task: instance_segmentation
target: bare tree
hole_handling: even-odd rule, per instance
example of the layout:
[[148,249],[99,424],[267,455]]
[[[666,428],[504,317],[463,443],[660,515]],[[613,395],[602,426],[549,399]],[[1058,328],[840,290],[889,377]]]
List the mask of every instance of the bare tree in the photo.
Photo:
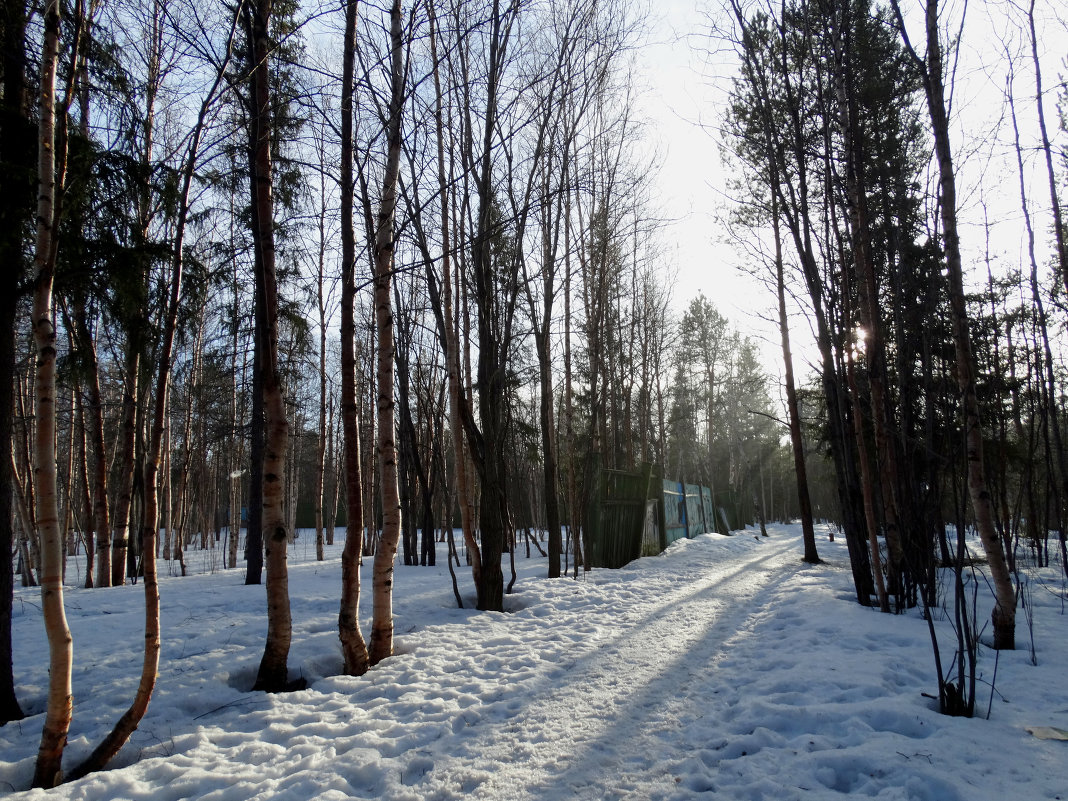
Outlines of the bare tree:
[[519,3],[509,1],[503,10],[499,0],[494,0],[488,21],[485,101],[480,138],[471,158],[475,181],[475,226],[471,242],[471,266],[478,333],[477,382],[480,432],[470,426],[467,433],[472,454],[481,480],[480,530],[481,534],[481,575],[477,593],[479,610],[503,611],[504,584],[501,562],[510,525],[508,505],[506,458],[507,428],[507,396],[505,385],[508,356],[512,341],[518,286],[515,264],[508,264],[498,271],[492,242],[497,232],[494,203],[494,152],[500,112],[499,103],[513,29],[519,10]]
[[989,565],[995,598],[992,620],[995,648],[1012,650],[1015,646],[1015,623],[1016,599],[1012,579],[996,528],[992,500],[985,477],[983,433],[977,391],[975,359],[972,348],[970,325],[964,290],[962,261],[958,228],[956,175],[950,138],[944,79],[944,53],[941,37],[938,0],[925,0],[926,53],[921,57],[913,47],[897,0],[891,0],[899,31],[907,51],[920,72],[926,96],[938,170],[943,247],[949,284],[949,296],[956,361],[956,376],[960,392],[967,457],[967,486],[976,525]]
[[809,489],[796,382],[795,378],[786,300],[785,273],[777,195],[771,194],[771,213],[774,236],[774,259],[781,348],[783,353],[784,375],[788,420],[802,526],[804,549],[803,561],[812,564],[821,562],[816,545],[812,506]]
[[[1046,121],[1042,72],[1038,49],[1039,45],[1035,19],[1035,0],[1030,0],[1027,7],[1027,18],[1030,47],[1035,76],[1036,111],[1038,119],[1042,153],[1046,167],[1054,232],[1055,248],[1055,256],[1065,290],[1068,293],[1068,246],[1066,229],[1060,202],[1051,144]],[[1068,483],[1068,475],[1063,478]]]
[[369,656],[372,665],[392,654],[393,644],[392,596],[394,563],[401,531],[401,513],[398,482],[394,384],[394,326],[391,296],[395,249],[395,219],[401,150],[401,120],[404,106],[405,66],[402,18],[400,0],[394,0],[390,10],[390,97],[386,119],[386,160],[374,242],[375,286],[375,315],[378,341],[377,374],[378,459],[381,472],[380,488],[383,519],[382,533],[373,566],[373,614]]
[[[1049,333],[1050,327],[1040,280],[1034,226],[1028,201],[1026,177],[1020,133],[1013,93],[1014,69],[1010,58],[1009,74],[1007,82],[1007,100],[1013,131],[1019,183],[1022,216],[1025,230],[1029,268],[1029,282],[1034,311],[1035,345],[1040,354],[1036,354],[1037,391],[1042,400],[1040,412],[1042,433],[1050,464],[1048,469],[1053,473],[1060,472],[1061,483],[1050,481],[1050,489],[1056,507],[1060,507],[1068,496],[1068,455],[1061,426],[1061,416],[1058,411],[1058,399],[1055,364]],[[1065,541],[1065,524],[1062,519],[1059,526],[1062,549]],[[1006,542],[1005,549],[1010,558],[1009,567],[1013,567],[1011,559],[1012,542]],[[1033,3],[1030,10],[1033,31]],[[1051,195],[1056,203],[1055,187]],[[1058,213],[1055,225],[1060,225]],[[1035,64],[1038,70],[1037,58]]]
[[262,523],[266,556],[266,578],[268,605],[268,634],[254,689],[277,692],[289,689],[287,661],[292,635],[286,556],[289,534],[283,506],[286,493],[285,480],[289,430],[278,359],[278,291],[275,259],[274,212],[271,141],[272,135],[272,108],[269,64],[270,54],[269,26],[272,12],[272,0],[258,0],[249,10],[247,23],[252,57],[250,120],[252,144],[253,239],[256,246],[256,281],[261,288],[263,303],[262,326],[259,330],[258,340],[262,361],[264,424]]
[[[538,362],[545,518],[548,531],[549,577],[559,577],[562,550],[557,427],[555,419],[552,351],[554,306],[560,289],[559,279],[565,201],[577,181],[572,160],[586,115],[594,105],[593,98],[604,91],[607,74],[622,51],[625,16],[615,7],[602,8],[596,3],[548,4],[541,34],[545,39],[543,60],[532,65],[530,69],[538,78],[529,89],[537,132],[527,168],[529,175],[525,203],[537,218],[535,253],[541,276],[529,274],[528,259],[520,255],[524,287]],[[525,209],[518,207],[513,196],[513,216],[525,220]],[[517,247],[525,247],[520,237]],[[535,292],[535,280],[541,284]]]
[[142,570],[145,601],[145,627],[143,661],[140,679],[133,701],[109,734],[71,774],[72,780],[102,768],[116,755],[142,720],[148,708],[157,678],[161,643],[159,591],[156,564],[156,544],[159,528],[159,471],[163,458],[162,447],[167,426],[169,390],[173,349],[181,297],[184,265],[184,241],[190,210],[190,194],[203,132],[228,66],[241,9],[239,4],[234,14],[224,59],[217,72],[214,83],[202,103],[189,142],[182,170],[182,181],[179,193],[168,295],[160,345],[149,441],[144,472],[144,514],[141,535]]
[[[44,32],[40,65],[39,104],[39,140],[37,226],[34,256],[35,282],[32,315],[32,332],[37,358],[34,385],[36,427],[34,452],[37,496],[36,520],[41,540],[42,559],[40,579],[44,623],[49,645],[49,683],[44,722],[32,786],[51,788],[62,781],[62,758],[73,709],[71,681],[73,653],[72,640],[65,614],[63,584],[63,533],[59,528],[56,456],[56,333],[53,323],[53,288],[57,251],[58,193],[62,193],[66,158],[66,105],[59,106],[60,136],[56,131],[56,78],[60,47],[61,17],[59,0],[53,0],[44,7]],[[74,21],[76,32],[71,63],[72,73],[76,72],[83,7],[79,3]]]
[[355,262],[353,151],[353,101],[358,0],[346,0],[341,98],[341,154],[340,177],[341,227],[341,415],[346,496],[346,539],[342,556],[342,584],[339,617],[339,631],[346,675],[363,675],[370,665],[368,650],[359,626],[360,564],[362,551],[364,510],[361,472],[359,406],[357,401],[355,338]]
[[316,535],[316,559],[321,562],[325,556],[325,539],[323,514],[327,448],[327,439],[331,434],[328,429],[327,352],[327,295],[325,284],[327,242],[326,229],[327,205],[326,148],[324,123],[317,138],[317,147],[320,155],[319,174],[320,187],[319,208],[317,223],[318,242],[316,286],[316,295],[319,329],[318,367],[319,389],[318,430],[315,469],[315,484],[313,492],[314,520]]
[[[435,93],[434,113],[437,148],[437,174],[439,195],[441,204],[441,238],[442,256],[441,303],[432,302],[445,355],[448,380],[449,414],[457,495],[459,501],[462,535],[472,562],[472,573],[476,586],[481,582],[481,555],[474,538],[474,524],[473,491],[468,470],[468,456],[465,448],[464,417],[469,417],[470,411],[461,388],[462,380],[453,292],[453,250],[450,220],[450,190],[451,176],[447,173],[445,157],[446,135],[451,126],[446,126],[441,76],[441,61],[438,50],[437,17],[433,0],[428,0],[429,33]],[[433,302],[438,282],[432,276],[427,276]],[[428,260],[428,270],[432,262]]]

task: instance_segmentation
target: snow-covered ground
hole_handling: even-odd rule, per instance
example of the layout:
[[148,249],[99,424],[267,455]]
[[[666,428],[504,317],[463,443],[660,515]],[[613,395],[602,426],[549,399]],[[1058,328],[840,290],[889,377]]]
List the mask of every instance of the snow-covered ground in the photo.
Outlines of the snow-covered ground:
[[[240,570],[161,580],[164,634],[160,681],[146,719],[110,770],[51,791],[28,791],[42,722],[46,682],[45,647],[37,591],[16,589],[14,621],[16,683],[28,719],[0,728],[0,790],[13,798],[287,800],[366,798],[401,799],[723,799],[727,801],[858,798],[975,801],[1068,799],[1068,742],[1035,738],[1027,727],[1068,728],[1066,588],[1059,567],[1029,572],[1037,666],[1030,663],[1028,626],[1020,615],[1018,652],[1000,654],[990,720],[945,718],[922,693],[937,693],[927,626],[918,614],[883,615],[854,603],[844,543],[818,542],[825,565],[803,565],[799,527],[772,527],[766,540],[747,532],[678,542],[666,552],[616,571],[598,570],[576,580],[544,580],[545,561],[517,558],[521,577],[503,615],[456,609],[446,567],[397,567],[395,596],[397,653],[361,678],[343,677],[336,630],[340,543],[316,564],[306,532],[291,554],[290,584],[295,633],[290,670],[308,680],[308,690],[275,696],[249,692],[266,633],[264,588],[243,586]],[[65,764],[73,765],[95,745],[130,701],[140,667],[141,587],[69,591],[67,607],[75,644],[74,715]],[[985,716],[995,664],[994,652],[982,648],[980,705]],[[940,622],[943,645],[950,659],[950,630]],[[991,602],[981,596],[978,616],[985,621]],[[460,587],[472,587],[465,567]]]

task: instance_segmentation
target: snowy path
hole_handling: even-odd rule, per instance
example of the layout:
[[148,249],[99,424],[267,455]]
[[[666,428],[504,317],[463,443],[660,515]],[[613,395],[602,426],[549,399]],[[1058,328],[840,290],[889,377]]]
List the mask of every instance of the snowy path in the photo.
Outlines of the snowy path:
[[[482,757],[475,764],[490,777],[473,795],[478,798],[540,799],[551,793],[561,796],[646,799],[672,795],[688,777],[674,775],[668,768],[686,753],[679,748],[687,726],[705,714],[717,687],[716,665],[730,649],[732,640],[743,636],[754,620],[769,613],[779,582],[801,566],[793,540],[766,540],[739,559],[717,564],[714,553],[697,552],[691,561],[676,560],[641,571],[640,590],[629,594],[612,612],[612,629],[594,632],[580,656],[568,658],[554,673],[563,682],[532,699],[514,718],[481,732],[467,750]],[[587,614],[555,623],[571,630],[590,624]]]
[[[16,590],[15,673],[27,720],[0,728],[0,789],[19,801],[188,801],[348,801],[353,798],[398,801],[829,801],[862,797],[888,801],[1068,800],[1068,744],[1032,738],[1027,726],[1068,727],[1062,672],[1068,660],[1068,596],[1059,566],[1033,572],[1037,668],[1026,650],[1000,654],[991,721],[944,718],[922,694],[934,690],[928,626],[914,613],[889,617],[854,603],[844,544],[820,541],[821,566],[802,564],[799,528],[775,526],[766,540],[748,532],[680,541],[663,553],[615,571],[596,570],[575,580],[544,580],[544,560],[519,558],[520,579],[502,614],[455,608],[446,568],[398,567],[395,576],[397,652],[361,678],[341,676],[336,626],[340,542],[324,563],[294,551],[290,579],[295,634],[289,668],[308,680],[308,690],[275,696],[249,692],[264,642],[264,587],[245,587],[238,572],[213,572],[160,582],[165,632],[159,685],[143,724],[109,770],[51,791],[21,791],[29,785],[42,723],[47,669],[36,591]],[[139,668],[140,586],[88,591],[71,588],[66,599],[75,642],[74,713],[67,766],[87,754],[129,702]],[[993,664],[984,648],[979,680],[986,689]],[[946,623],[939,622],[943,646],[953,643]],[[371,605],[365,596],[360,615],[367,626]]]

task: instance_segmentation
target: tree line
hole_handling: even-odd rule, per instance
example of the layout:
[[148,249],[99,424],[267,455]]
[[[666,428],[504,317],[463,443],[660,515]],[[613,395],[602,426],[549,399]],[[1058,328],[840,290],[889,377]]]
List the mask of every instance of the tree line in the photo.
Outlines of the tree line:
[[[299,521],[313,523],[320,560],[338,525],[346,526],[338,626],[346,673],[359,675],[392,652],[391,574],[399,551],[406,564],[434,564],[442,543],[459,604],[458,568],[466,560],[479,609],[503,610],[506,582],[502,562],[522,531],[540,551],[543,530],[550,577],[588,566],[580,529],[592,452],[611,468],[655,460],[741,496],[745,516],[794,515],[768,377],[750,340],[731,330],[703,296],[677,316],[661,254],[663,215],[655,206],[632,72],[642,18],[627,2],[433,2],[325,6],[256,0],[204,5],[180,0],[90,3],[6,1],[4,21],[3,213],[4,297],[3,482],[0,534],[24,585],[39,584],[49,645],[49,692],[34,785],[47,787],[100,768],[120,749],[147,709],[159,669],[159,564],[184,576],[186,549],[219,547],[225,568],[236,569],[243,553],[246,584],[266,583],[268,632],[254,687],[268,691],[292,689],[286,664],[292,632],[285,560]],[[86,588],[140,584],[145,597],[145,652],[137,694],[112,731],[82,764],[64,770],[61,759],[71,718],[72,642],[63,611],[66,565],[83,553]],[[11,583],[4,587],[3,720],[21,718],[11,667]],[[357,614],[362,559],[373,560],[373,620],[366,638]]]
[[[814,0],[743,4],[732,0],[718,28],[740,60],[723,134],[738,172],[733,234],[755,253],[756,268],[778,297],[790,427],[796,454],[800,454],[806,416],[819,427],[809,433],[829,457],[858,601],[887,611],[938,606],[938,568],[956,565],[960,671],[973,660],[982,622],[965,620],[960,575],[968,558],[963,532],[976,531],[994,603],[990,621],[993,647],[1014,649],[1021,558],[1046,567],[1053,537],[1066,570],[1065,515],[1068,491],[1068,452],[1065,448],[1065,324],[1068,319],[1068,258],[1060,193],[1068,162],[1051,140],[1045,111],[1066,89],[1045,90],[1035,1],[997,16],[996,50],[983,68],[1006,79],[1000,91],[1012,193],[991,184],[994,168],[979,178],[980,195],[991,200],[1017,196],[1010,238],[1025,243],[1019,264],[992,244],[990,215],[974,226],[975,205],[964,200],[965,175],[974,173],[976,140],[986,136],[988,153],[999,132],[984,130],[962,140],[958,117],[968,112],[951,106],[963,46],[991,54],[987,42],[963,41],[973,13],[928,0],[917,7],[857,0]],[[801,305],[816,338],[818,386],[799,386],[793,377],[787,296]],[[953,681],[938,668],[942,710],[971,715],[975,704],[963,678]],[[1050,256],[1040,256],[1044,230]],[[947,537],[947,523],[955,525],[957,538]],[[1019,98],[1031,98],[1024,117]],[[796,459],[804,495],[803,462]]]
[[[219,547],[228,570],[244,555],[246,584],[266,582],[268,631],[255,688],[290,690],[286,556],[300,519],[315,525],[317,558],[345,525],[338,627],[346,672],[357,676],[392,652],[392,566],[435,563],[442,543],[459,604],[458,568],[466,561],[479,610],[502,610],[519,531],[544,531],[550,578],[588,564],[580,529],[594,455],[610,469],[659,462],[667,474],[729,496],[745,520],[802,519],[806,561],[819,561],[812,520],[835,519],[846,538],[858,602],[891,611],[935,602],[936,568],[965,562],[945,525],[977,526],[997,593],[993,619],[997,647],[1013,647],[1016,561],[1022,545],[1047,562],[1053,531],[1064,559],[1065,482],[1063,325],[1068,274],[1058,187],[1066,166],[1040,119],[1055,263],[1041,265],[1019,130],[1016,149],[1030,260],[1019,272],[990,270],[981,292],[961,250],[945,64],[952,53],[936,0],[919,26],[897,7],[847,0],[725,6],[716,32],[739,56],[721,141],[738,167],[730,227],[768,288],[783,353],[782,397],[749,340],[701,295],[676,314],[662,234],[666,216],[655,201],[632,60],[646,20],[626,0],[436,0],[328,5],[262,0],[211,4],[4,0],[0,226],[3,272],[0,407],[0,536],[26,584],[39,584],[51,652],[46,717],[34,784],[45,787],[101,767],[119,750],[147,708],[157,674],[160,632],[157,558],[184,575],[187,547]],[[63,774],[62,755],[72,712],[70,635],[63,612],[64,570],[71,554],[84,552],[87,588],[139,583],[145,596],[145,649],[140,684],[129,709],[88,760]],[[2,570],[0,704],[3,721],[21,718],[11,667],[12,571]],[[810,384],[793,366],[797,306],[812,329],[819,356]],[[365,639],[357,613],[362,559],[373,559],[371,631]],[[1037,97],[1043,97],[1032,3],[1028,42]]]

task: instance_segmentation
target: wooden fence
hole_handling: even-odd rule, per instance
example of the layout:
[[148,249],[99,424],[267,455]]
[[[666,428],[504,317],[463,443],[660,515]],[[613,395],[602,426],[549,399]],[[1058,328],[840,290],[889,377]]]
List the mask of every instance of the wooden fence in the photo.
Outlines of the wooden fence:
[[713,494],[710,488],[664,479],[661,466],[644,463],[635,472],[602,468],[599,457],[595,454],[588,474],[590,482],[583,532],[584,543],[591,566],[618,568],[641,556],[656,555],[676,540],[716,532],[729,534],[731,529],[740,527],[737,507],[730,492]]

